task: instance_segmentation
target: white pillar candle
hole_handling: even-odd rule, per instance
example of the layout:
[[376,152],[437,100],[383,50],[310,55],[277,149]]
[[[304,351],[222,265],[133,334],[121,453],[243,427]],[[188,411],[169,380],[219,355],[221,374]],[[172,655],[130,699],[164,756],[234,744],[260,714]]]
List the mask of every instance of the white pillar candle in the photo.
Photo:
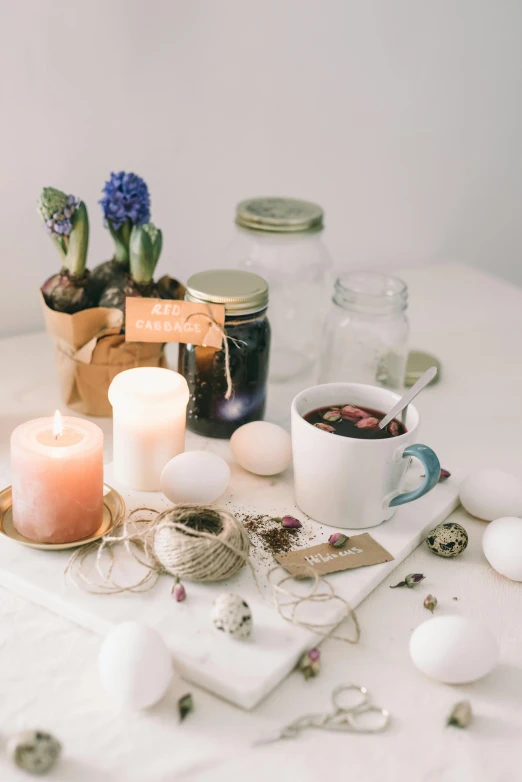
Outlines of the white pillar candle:
[[131,489],[146,491],[160,491],[160,479],[163,468],[170,459],[184,451],[186,411],[189,395],[186,379],[176,372],[162,368],[142,367],[123,371],[114,378],[109,389],[109,400],[113,407],[113,467],[115,479]]
[[36,419],[18,426],[11,435],[11,448],[13,521],[18,532],[34,541],[53,543],[74,542],[90,535],[100,527],[103,517],[103,434],[101,429],[92,422],[74,417],[61,417],[58,412],[54,417]]

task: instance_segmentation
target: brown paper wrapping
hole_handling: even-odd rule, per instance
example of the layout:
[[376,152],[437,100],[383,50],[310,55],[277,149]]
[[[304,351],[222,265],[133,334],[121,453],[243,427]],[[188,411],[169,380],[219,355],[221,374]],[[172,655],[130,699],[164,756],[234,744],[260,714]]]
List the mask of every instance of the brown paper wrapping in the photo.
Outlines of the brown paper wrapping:
[[112,416],[112,407],[108,400],[108,388],[113,379],[119,372],[136,367],[167,367],[163,343],[125,342],[125,335],[120,333],[124,314],[118,309],[98,307],[85,310],[71,315],[54,311],[48,307],[41,295],[46,329],[55,342],[58,374],[63,401],[72,410],[91,416]]

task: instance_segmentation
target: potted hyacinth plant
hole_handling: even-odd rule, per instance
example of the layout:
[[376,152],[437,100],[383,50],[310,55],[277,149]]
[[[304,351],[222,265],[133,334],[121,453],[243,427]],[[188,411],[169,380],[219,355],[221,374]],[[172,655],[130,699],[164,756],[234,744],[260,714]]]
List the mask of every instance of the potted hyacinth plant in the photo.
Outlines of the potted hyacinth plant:
[[116,374],[128,368],[141,366],[164,367],[166,363],[163,343],[126,342],[124,322],[126,297],[133,296],[147,297],[182,298],[185,290],[180,283],[166,275],[156,285],[153,276],[162,248],[162,233],[150,220],[150,199],[146,182],[136,175],[121,172],[112,175],[105,185],[102,201],[105,223],[113,238],[115,250],[113,259],[99,265],[90,273],[87,268],[89,225],[87,209],[82,200],[51,187],[44,188],[38,202],[38,211],[60,255],[61,268],[45,282],[41,289],[46,328],[55,341],[59,377],[65,404],[76,411],[90,415],[112,415],[107,393],[109,385]]
[[[161,231],[159,248],[151,272],[144,240],[140,252],[136,250],[137,243],[142,242],[135,236],[141,236],[143,232],[135,233],[142,228],[152,236],[157,230],[150,221],[150,197],[147,185],[137,174],[122,172],[111,174],[109,180],[105,182],[100,201],[104,218],[104,225],[109,231],[114,241],[114,256],[111,260],[103,262],[94,268],[91,275],[91,289],[100,306],[115,307],[124,311],[125,296],[158,296],[165,299],[183,299],[185,290],[181,282],[165,274],[154,287],[152,284],[152,274],[161,250]],[[131,248],[133,242],[135,246],[134,253]]]
[[89,225],[87,209],[84,203],[74,196],[51,187],[47,187],[42,190],[38,203],[37,209],[59,253],[62,265],[60,271],[49,278],[41,288],[45,303],[54,311],[71,314],[81,311],[93,306],[94,302],[89,273],[86,266],[89,235]]
[[105,182],[100,203],[104,217],[104,225],[109,230],[114,242],[114,256],[111,260],[103,262],[94,268],[92,274],[92,283],[96,296],[101,297],[105,289],[126,285],[130,267],[130,238],[133,227],[148,223],[150,219],[150,197],[147,185],[137,174],[122,172],[111,174],[109,180]]

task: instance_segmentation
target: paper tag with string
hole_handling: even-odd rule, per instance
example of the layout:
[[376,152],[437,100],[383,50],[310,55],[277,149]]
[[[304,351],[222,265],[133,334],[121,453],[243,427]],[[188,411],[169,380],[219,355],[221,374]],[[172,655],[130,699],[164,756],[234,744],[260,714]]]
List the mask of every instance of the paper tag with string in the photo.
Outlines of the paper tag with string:
[[353,536],[350,536],[340,548],[335,548],[327,542],[310,547],[291,551],[274,557],[292,576],[298,578],[307,577],[303,568],[305,564],[312,567],[313,571],[319,575],[392,561],[394,557],[387,551],[368,533]]
[[126,297],[125,339],[129,342],[169,342],[186,343],[218,349],[222,347],[225,316],[225,307],[219,304],[204,304],[179,300],[169,300],[150,298]]

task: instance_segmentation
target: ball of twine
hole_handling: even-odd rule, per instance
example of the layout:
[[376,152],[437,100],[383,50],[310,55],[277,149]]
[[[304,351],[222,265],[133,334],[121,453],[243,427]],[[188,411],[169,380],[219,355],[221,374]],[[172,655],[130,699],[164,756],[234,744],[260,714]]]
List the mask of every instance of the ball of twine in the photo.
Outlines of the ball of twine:
[[179,505],[160,514],[151,532],[151,550],[164,571],[182,579],[198,582],[218,581],[228,579],[241,569],[248,559],[250,546],[249,538],[242,524],[231,514],[223,510],[218,511],[210,506],[196,506],[188,505]]
[[[97,594],[117,594],[143,592],[153,588],[162,574],[171,574],[178,580],[184,579],[202,582],[224,580],[232,576],[249,561],[250,540],[242,524],[231,513],[208,506],[187,504],[174,507],[160,513],[148,508],[139,508],[131,512],[114,533],[105,536],[100,540],[74,551],[64,572],[78,586],[86,591]],[[115,576],[116,551],[120,547],[144,568],[144,574],[132,583],[120,583]],[[94,571],[86,569],[90,556],[94,554]]]

